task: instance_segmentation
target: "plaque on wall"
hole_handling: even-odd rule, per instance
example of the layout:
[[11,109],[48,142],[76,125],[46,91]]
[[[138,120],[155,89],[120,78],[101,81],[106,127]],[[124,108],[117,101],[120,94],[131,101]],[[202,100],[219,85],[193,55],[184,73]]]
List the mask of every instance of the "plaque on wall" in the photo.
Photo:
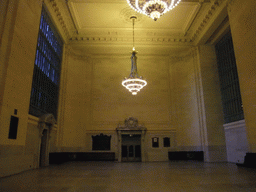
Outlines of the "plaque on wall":
[[163,139],[163,143],[164,147],[170,147],[170,138],[168,137],[164,137]]
[[153,139],[152,137],[152,147],[154,148],[158,148],[159,146],[159,138],[158,137],[154,137]]

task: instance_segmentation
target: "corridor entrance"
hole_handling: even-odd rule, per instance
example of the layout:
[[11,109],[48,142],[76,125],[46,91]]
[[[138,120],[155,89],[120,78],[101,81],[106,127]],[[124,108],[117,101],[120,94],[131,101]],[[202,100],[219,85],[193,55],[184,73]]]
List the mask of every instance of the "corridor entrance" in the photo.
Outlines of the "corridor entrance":
[[121,150],[122,156],[122,162],[129,161],[129,162],[133,161],[140,162],[141,160],[141,135],[137,134],[123,134],[122,137],[122,146]]

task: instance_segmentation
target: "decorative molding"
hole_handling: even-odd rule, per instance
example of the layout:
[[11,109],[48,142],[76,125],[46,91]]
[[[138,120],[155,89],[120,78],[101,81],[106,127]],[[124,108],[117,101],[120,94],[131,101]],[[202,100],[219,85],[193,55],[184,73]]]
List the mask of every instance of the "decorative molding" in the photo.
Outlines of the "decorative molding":
[[124,20],[124,22],[131,24],[131,20],[130,17],[132,16],[136,16],[137,18],[135,22],[135,23],[139,23],[143,21],[146,16],[135,11],[129,7],[122,9],[120,13],[120,17]]
[[233,11],[232,10],[232,8],[230,8],[234,5],[235,1],[236,0],[227,0],[227,7],[229,12]]
[[28,123],[35,124],[33,125],[38,125],[39,119],[39,118],[32,115],[28,115]]
[[236,0],[227,0],[227,4],[232,5],[234,4]]
[[191,38],[192,42],[194,42],[199,36],[202,31],[209,22],[214,15],[214,14],[218,8],[225,0],[214,0],[210,8],[204,18],[201,22],[198,27],[195,31]]
[[125,126],[130,128],[134,128],[138,126],[138,119],[133,117],[128,117],[130,118],[125,119]]
[[[75,36],[71,38],[70,39],[70,43],[79,43],[77,42],[84,43],[111,43],[119,43],[117,42],[124,43],[131,43],[131,38],[114,36],[110,37],[104,36],[100,37],[80,36]],[[175,38],[171,37],[155,37],[145,38],[141,37],[143,38],[136,38],[136,43],[141,45],[150,43],[152,46],[152,43],[157,44],[161,44],[159,43],[166,45],[176,43],[192,45],[192,40],[188,37],[179,37]]]
[[184,28],[183,27],[184,35],[187,35],[187,33],[191,26],[195,20],[200,11],[200,10],[202,6],[203,2],[199,2],[196,6],[194,10],[192,11],[191,16],[189,20],[187,20],[187,22]]
[[[114,130],[86,130],[86,135],[90,135],[99,134],[102,132],[104,132],[104,134],[108,134],[111,135],[116,133],[116,131]],[[105,133],[106,132],[108,133]]]
[[172,133],[176,133],[178,131],[175,129],[161,130],[157,129],[159,130],[153,130],[149,129],[151,130],[147,130],[147,134],[150,135],[150,134],[159,135],[164,135]]
[[139,125],[141,124],[138,124],[138,119],[133,117],[129,117],[125,119],[124,124],[124,125],[119,123],[116,129],[117,131],[124,130],[147,130],[143,124]]
[[[72,35],[70,31],[73,30],[75,31],[74,26],[73,27],[69,27],[71,26],[70,22],[68,22],[68,18],[64,18],[65,13],[64,13],[67,8],[67,7],[65,8],[62,4],[62,6],[59,4],[64,3],[57,0],[44,0],[45,4],[50,12],[52,17],[57,24],[58,25],[61,27],[62,31],[62,33],[61,34],[65,37],[63,37],[66,42]],[[69,15],[68,13],[67,15]],[[71,20],[71,17],[70,18]]]
[[238,129],[245,128],[246,127],[245,120],[241,120],[239,121],[233,122],[225,124],[223,126],[225,130]]
[[[109,33],[105,35],[96,36],[90,35],[78,35],[75,25],[74,21],[72,21],[72,17],[68,7],[68,3],[76,1],[46,0],[47,7],[50,7],[54,16],[58,22],[62,29],[65,35],[65,38],[71,43],[75,43],[79,42],[84,44],[89,43],[101,44],[108,43],[130,43],[131,39],[126,36],[121,36],[116,32]],[[189,31],[183,36],[170,37],[170,36],[163,37],[158,38],[152,36],[148,38],[138,38],[136,41],[142,45],[145,43],[154,44],[172,45],[173,44],[193,45],[195,41],[200,35],[203,30],[209,23],[214,14],[220,5],[224,2],[228,4],[233,4],[235,0],[212,0],[210,8],[204,18],[198,26],[193,32]],[[147,16],[141,15],[128,7],[120,11],[120,17],[122,17],[125,23],[130,23],[130,16],[134,15],[138,18],[136,22],[142,22]],[[210,3],[210,1],[199,0],[198,2],[200,5],[204,3]],[[199,7],[194,11],[198,12]]]
[[[28,123],[33,124],[38,126],[39,124],[39,118],[35,116],[29,114],[28,117]],[[54,124],[53,126],[54,130],[57,129],[57,124]]]
[[49,130],[49,135],[52,131],[56,131],[56,128],[55,130],[54,126],[56,123],[56,121],[53,115],[51,114],[45,114],[43,115],[39,118],[38,126],[39,130],[40,137],[41,136],[42,138],[43,134],[43,130],[45,129]]

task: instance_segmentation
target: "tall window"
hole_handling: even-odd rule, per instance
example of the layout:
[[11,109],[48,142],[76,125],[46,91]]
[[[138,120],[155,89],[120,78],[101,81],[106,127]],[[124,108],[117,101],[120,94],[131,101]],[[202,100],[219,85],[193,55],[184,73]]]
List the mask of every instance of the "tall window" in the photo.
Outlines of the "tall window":
[[244,116],[242,106],[242,105],[239,82],[236,64],[231,33],[230,32],[222,38],[219,43],[216,44],[215,49],[216,49],[218,68],[221,86],[222,102],[223,103],[224,117],[225,123],[228,123],[244,119]]
[[44,8],[42,11],[41,18],[36,54],[34,70],[32,86],[29,113],[33,115],[38,117],[46,113],[51,113],[57,118],[58,95],[59,89],[60,66],[61,66],[62,51],[63,43],[55,28],[52,23],[50,18],[47,14],[46,10]]

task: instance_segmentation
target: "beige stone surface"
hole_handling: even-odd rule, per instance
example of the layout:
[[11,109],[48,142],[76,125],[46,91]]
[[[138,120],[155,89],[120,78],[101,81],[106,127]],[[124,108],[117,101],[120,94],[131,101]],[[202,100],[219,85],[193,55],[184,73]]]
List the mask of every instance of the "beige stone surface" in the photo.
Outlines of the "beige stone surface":
[[237,66],[240,86],[243,106],[245,118],[247,135],[249,143],[250,148],[250,152],[256,152],[256,124],[255,120],[256,110],[256,100],[255,96],[256,92],[255,85],[256,87],[255,81],[256,69],[255,65],[256,57],[256,49],[255,47],[256,41],[254,33],[256,29],[256,21],[252,18],[255,18],[255,14],[256,1],[250,0],[245,2],[240,0],[233,1],[229,6],[229,12],[231,32],[232,33],[234,48]]
[[[255,1],[251,0],[246,1],[238,0],[197,1],[185,2],[177,9],[158,22],[152,21],[148,18],[138,17],[135,32],[136,48],[138,52],[138,71],[149,83],[135,97],[121,85],[123,78],[129,76],[131,67],[130,55],[132,36],[129,15],[133,12],[127,11],[125,2],[98,0],[101,10],[103,5],[112,9],[117,8],[119,4],[122,9],[115,11],[116,20],[106,13],[107,9],[102,11],[102,21],[96,22],[101,17],[100,13],[95,12],[95,17],[81,13],[81,8],[89,2],[90,6],[95,6],[93,1],[84,2],[72,1],[53,0],[45,1],[44,5],[58,30],[64,42],[57,123],[51,132],[49,146],[50,152],[86,152],[91,151],[91,136],[102,133],[111,135],[111,151],[119,154],[117,144],[118,140],[116,130],[117,126],[129,117],[134,117],[147,128],[145,139],[145,161],[168,161],[168,151],[204,151],[206,161],[226,161],[226,145],[224,132],[220,92],[217,72],[216,59],[213,40],[219,39],[230,26],[234,44],[244,110],[247,135],[250,148],[249,152],[256,152],[255,91],[255,23]],[[38,31],[43,1],[39,0],[2,0],[0,6],[0,40],[0,175],[5,176],[38,167],[39,162],[41,138],[38,123],[39,119],[28,114]],[[8,139],[10,120],[11,114],[19,118],[18,132],[17,139]],[[162,146],[162,140],[165,136],[170,137],[171,145],[168,149]],[[160,145],[158,149],[152,149],[152,137],[159,137]],[[79,28],[79,15],[87,18]],[[241,159],[243,155],[236,153],[234,158]],[[185,17],[182,10],[186,11],[189,16]],[[244,135],[242,145],[247,142]],[[72,7],[80,11],[76,14]],[[181,16],[176,19],[174,13]],[[15,108],[19,112],[14,115]],[[80,2],[82,7],[76,7]],[[236,147],[234,142],[231,147]]]

